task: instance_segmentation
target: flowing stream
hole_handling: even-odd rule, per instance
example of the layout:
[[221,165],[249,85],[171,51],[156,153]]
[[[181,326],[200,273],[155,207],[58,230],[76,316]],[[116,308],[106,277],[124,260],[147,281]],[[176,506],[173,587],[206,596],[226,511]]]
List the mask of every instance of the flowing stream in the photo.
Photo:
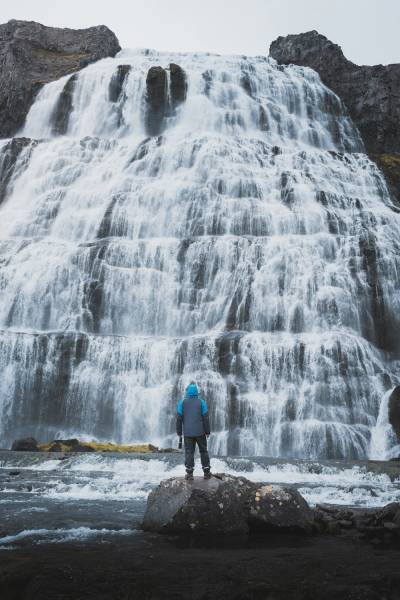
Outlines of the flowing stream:
[[[23,146],[7,182],[0,209],[0,445],[6,447],[17,437],[31,435],[43,441],[57,437],[76,437],[128,443],[147,441],[164,447],[174,443],[175,405],[187,382],[196,379],[210,405],[213,434],[209,440],[213,454],[327,459],[391,458],[399,450],[387,421],[387,395],[400,380],[399,354],[400,306],[400,213],[393,204],[381,173],[365,154],[360,137],[340,101],[309,68],[283,67],[264,57],[170,54],[142,50],[126,51],[45,86],[37,96],[21,133]],[[159,136],[146,133],[146,77],[150,66],[166,67],[169,104]],[[186,100],[173,107],[169,64],[178,63],[186,73]],[[9,160],[10,140],[0,142],[0,168]]]
[[[99,541],[140,535],[140,524],[145,510],[148,494],[162,479],[182,475],[184,471],[181,454],[129,455],[100,455],[88,454],[61,458],[57,455],[0,451],[0,551],[38,543],[55,543],[94,540]],[[325,504],[343,507],[352,506],[363,510],[400,501],[400,473],[395,464],[388,462],[367,463],[360,462],[270,459],[263,457],[244,458],[238,457],[212,457],[213,472],[224,472],[271,484],[289,484],[297,488],[310,505]],[[197,460],[195,475],[201,475],[200,464]]]

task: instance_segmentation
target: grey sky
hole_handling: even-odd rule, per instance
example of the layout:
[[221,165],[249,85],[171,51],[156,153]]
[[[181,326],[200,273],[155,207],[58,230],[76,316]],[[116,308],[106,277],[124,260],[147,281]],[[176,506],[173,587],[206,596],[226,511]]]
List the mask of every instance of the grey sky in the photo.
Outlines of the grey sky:
[[123,47],[147,47],[163,50],[189,51],[196,50],[224,53],[257,54],[266,54],[270,43],[278,36],[315,29],[341,45],[346,56],[357,64],[371,64],[400,62],[399,26],[400,22],[400,0],[69,0],[62,2],[55,0],[0,0],[0,23],[12,18],[34,20],[50,25],[79,28],[97,24],[106,24],[116,33]]

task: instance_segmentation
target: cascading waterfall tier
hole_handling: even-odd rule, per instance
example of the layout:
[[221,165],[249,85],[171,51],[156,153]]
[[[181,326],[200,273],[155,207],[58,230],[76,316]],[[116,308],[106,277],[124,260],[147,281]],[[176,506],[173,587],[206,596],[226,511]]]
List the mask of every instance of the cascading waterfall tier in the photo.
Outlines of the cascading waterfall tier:
[[38,93],[19,140],[1,142],[0,233],[0,441],[3,446],[19,435],[33,435],[42,440],[60,436],[107,439],[125,443],[147,441],[167,446],[173,440],[175,405],[187,382],[196,379],[210,403],[213,431],[210,450],[222,454],[286,456],[317,458],[365,457],[372,454],[389,455],[395,442],[380,410],[390,389],[399,382],[400,270],[400,218],[378,169],[364,154],[361,139],[337,96],[323,86],[316,72],[300,67],[282,67],[266,57],[224,57],[205,54],[168,54],[146,51],[127,51],[46,86]]

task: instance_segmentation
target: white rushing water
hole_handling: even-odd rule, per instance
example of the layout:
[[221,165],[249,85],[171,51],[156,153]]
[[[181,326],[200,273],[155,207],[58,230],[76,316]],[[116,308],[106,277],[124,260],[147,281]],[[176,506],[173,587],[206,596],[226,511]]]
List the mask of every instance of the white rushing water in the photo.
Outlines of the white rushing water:
[[[126,505],[137,501],[142,510],[148,495],[163,479],[182,476],[184,469],[180,456],[149,458],[118,457],[99,455],[95,456],[83,455],[63,460],[42,458],[39,462],[34,458],[23,457],[17,462],[15,458],[0,461],[0,475],[6,475],[8,469],[17,467],[20,475],[8,480],[7,485],[3,486],[1,502],[15,505],[11,510],[39,512],[53,509],[51,503],[60,502],[61,507],[76,502],[83,506],[99,501],[104,504]],[[270,459],[222,457],[212,459],[213,472],[223,472],[245,477],[251,481],[295,485],[311,505],[322,503],[336,505],[367,507],[378,507],[400,500],[400,477],[391,476],[383,470],[374,472],[362,464],[353,465],[336,462],[323,463],[304,461],[296,462],[274,461]],[[33,504],[38,498],[46,503],[39,506]]]
[[[394,455],[396,442],[387,420],[387,394],[400,380],[397,332],[400,312],[400,216],[393,205],[381,173],[363,152],[361,139],[338,98],[321,83],[316,72],[298,66],[281,67],[268,58],[195,54],[171,55],[149,51],[123,51],[117,58],[102,60],[77,74],[64,134],[55,134],[55,116],[69,77],[46,85],[37,96],[21,135],[42,141],[29,144],[20,153],[0,209],[0,440],[3,446],[19,435],[33,435],[44,440],[61,435],[129,442],[149,441],[164,446],[173,442],[175,405],[186,384],[195,378],[210,403],[213,431],[211,450],[217,454],[292,456],[312,458],[384,458]],[[146,75],[151,65],[167,66],[177,62],[187,74],[187,100],[166,115],[162,135],[149,137],[146,131]],[[120,64],[131,66],[117,99],[110,100],[110,87]],[[4,141],[0,148],[4,160],[8,146]]]
[[[90,455],[73,456],[62,460],[22,453],[14,453],[0,456],[0,518],[3,530],[0,539],[0,551],[33,544],[95,541],[100,543],[122,535],[125,539],[138,534],[148,495],[164,478],[183,475],[184,469],[180,456],[173,455],[153,457]],[[400,501],[400,479],[393,476],[393,471],[386,462],[387,473],[383,470],[371,471],[371,465],[362,464],[354,465],[340,461],[328,461],[324,463],[309,461],[286,462],[282,460],[223,457],[211,459],[214,472],[223,472],[270,484],[289,484],[296,487],[312,507],[319,504],[366,509]],[[202,471],[198,463],[196,473]]]

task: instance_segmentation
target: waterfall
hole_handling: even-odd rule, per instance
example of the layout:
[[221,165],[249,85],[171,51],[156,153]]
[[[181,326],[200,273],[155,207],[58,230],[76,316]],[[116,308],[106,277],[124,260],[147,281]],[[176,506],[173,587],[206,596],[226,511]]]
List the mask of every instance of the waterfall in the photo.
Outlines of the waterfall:
[[[43,87],[31,108],[19,140],[4,140],[0,146],[0,170],[6,183],[0,190],[0,445],[7,446],[16,436],[33,435],[42,441],[58,436],[103,439],[126,443],[146,441],[165,446],[174,442],[175,405],[187,382],[196,379],[209,403],[213,428],[211,451],[220,454],[286,456],[314,458],[367,458],[381,407],[390,389],[400,382],[398,330],[400,325],[400,213],[393,204],[381,173],[363,152],[362,140],[338,97],[323,85],[313,70],[292,66],[283,67],[264,57],[171,54],[140,50],[123,52]],[[164,113],[159,112],[159,134],[148,135],[146,77],[151,66],[166,68]],[[172,102],[172,65],[179,65],[185,73],[187,88],[178,105]]]

